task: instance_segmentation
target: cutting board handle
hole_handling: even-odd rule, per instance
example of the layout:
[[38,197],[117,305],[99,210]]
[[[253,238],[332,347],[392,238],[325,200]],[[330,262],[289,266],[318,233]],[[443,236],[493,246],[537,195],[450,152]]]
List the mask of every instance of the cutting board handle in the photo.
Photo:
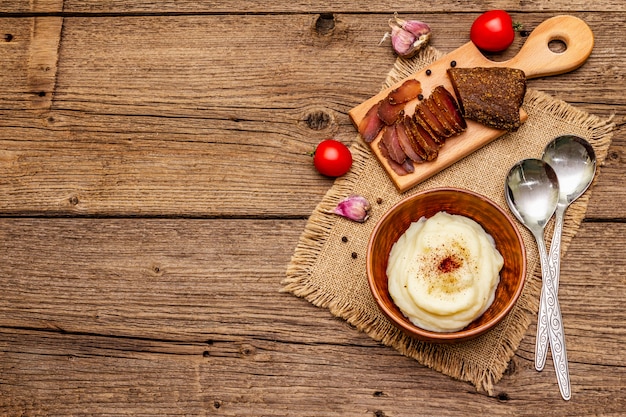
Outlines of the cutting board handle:
[[[508,61],[500,62],[501,66],[507,66],[522,69],[525,73],[527,78],[533,78],[561,74],[575,69],[581,66],[591,54],[594,43],[593,33],[587,24],[579,18],[568,15],[561,15],[547,19],[533,30],[516,56]],[[555,40],[563,41],[567,49],[563,52],[553,52],[549,47],[549,43]]]

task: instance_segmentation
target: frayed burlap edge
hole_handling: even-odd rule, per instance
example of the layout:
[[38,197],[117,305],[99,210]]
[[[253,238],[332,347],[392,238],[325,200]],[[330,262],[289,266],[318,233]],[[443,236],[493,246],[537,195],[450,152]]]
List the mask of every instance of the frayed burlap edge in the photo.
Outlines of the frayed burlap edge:
[[[353,185],[372,153],[358,138],[351,148],[354,164],[349,174],[337,179],[311,215],[301,236],[286,272],[286,277],[282,282],[281,292],[288,292],[305,299],[316,306],[329,309],[332,314],[343,319],[371,337],[428,367],[459,380],[470,382],[478,389],[493,394],[493,387],[502,377],[509,363],[536,314],[541,283],[541,270],[538,266],[531,272],[516,307],[499,326],[506,326],[506,331],[501,332],[500,350],[490,367],[483,368],[469,361],[459,361],[453,347],[422,342],[407,336],[386,320],[367,320],[360,311],[348,302],[342,302],[309,283],[309,277],[317,262],[317,255],[323,248],[338,217],[328,214],[342,198],[351,192]],[[610,120],[605,120],[572,107],[567,103],[535,90],[529,89],[525,98],[524,107],[534,111],[543,112],[570,123],[575,123],[590,131],[598,162],[598,170],[594,182],[599,178],[599,171],[608,151],[615,126]],[[384,89],[444,55],[429,46],[415,60],[397,59],[382,86]],[[591,188],[567,209],[562,240],[562,254],[564,255],[584,218],[591,195]],[[552,221],[546,229],[545,237],[552,236]]]
[[350,149],[353,157],[353,164],[349,173],[337,179],[310,216],[304,231],[300,238],[286,273],[287,277],[282,282],[282,292],[289,292],[310,302],[319,307],[328,308],[334,315],[344,317],[343,313],[352,310],[349,305],[337,306],[335,301],[332,297],[322,292],[317,288],[308,285],[308,278],[318,259],[317,255],[325,244],[333,227],[339,217],[330,213],[345,196],[351,192],[354,181],[360,174],[371,154],[369,150],[359,144],[353,144]]

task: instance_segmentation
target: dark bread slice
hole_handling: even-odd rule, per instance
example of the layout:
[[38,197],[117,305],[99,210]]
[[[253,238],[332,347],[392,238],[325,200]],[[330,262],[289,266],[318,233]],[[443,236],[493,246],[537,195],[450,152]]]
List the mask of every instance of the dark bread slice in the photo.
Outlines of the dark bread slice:
[[526,91],[526,76],[522,70],[512,68],[488,67],[460,68],[454,67],[447,70],[448,74],[457,97],[459,106],[464,117],[478,122],[487,126],[502,130],[515,131],[521,126],[520,113],[520,108],[523,102]]

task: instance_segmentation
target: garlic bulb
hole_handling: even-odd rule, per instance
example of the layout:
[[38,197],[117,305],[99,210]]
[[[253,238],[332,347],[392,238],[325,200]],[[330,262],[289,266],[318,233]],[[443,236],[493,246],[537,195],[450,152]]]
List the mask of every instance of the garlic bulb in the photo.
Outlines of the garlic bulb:
[[413,56],[428,43],[431,35],[431,29],[426,23],[414,20],[406,20],[400,19],[396,13],[393,18],[389,20],[389,25],[391,29],[391,34],[387,33],[383,39],[383,42],[387,37],[391,37],[392,46],[395,52],[400,56],[404,58],[409,58]]

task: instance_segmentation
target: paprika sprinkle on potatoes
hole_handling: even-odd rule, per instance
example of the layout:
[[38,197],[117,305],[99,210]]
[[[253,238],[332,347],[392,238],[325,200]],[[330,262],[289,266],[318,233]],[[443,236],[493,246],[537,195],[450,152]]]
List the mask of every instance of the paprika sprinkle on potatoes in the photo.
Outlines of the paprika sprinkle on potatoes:
[[438,270],[443,273],[449,273],[454,271],[460,268],[462,264],[462,260],[458,259],[455,255],[451,255],[441,260],[438,266]]

